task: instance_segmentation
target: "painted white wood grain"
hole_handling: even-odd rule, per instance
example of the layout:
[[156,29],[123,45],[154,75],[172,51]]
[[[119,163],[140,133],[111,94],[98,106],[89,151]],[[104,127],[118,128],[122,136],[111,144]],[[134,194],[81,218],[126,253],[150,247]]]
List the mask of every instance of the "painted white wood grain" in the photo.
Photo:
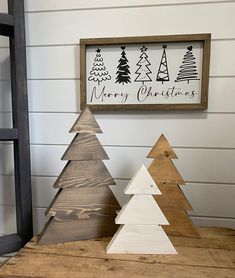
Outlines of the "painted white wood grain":
[[142,164],[138,169],[134,175],[131,179],[124,191],[125,194],[130,194],[128,195],[135,194],[156,195],[161,195],[161,193],[159,189],[153,179],[144,165]]
[[[51,79],[55,78],[57,79],[70,78],[68,79],[80,78],[79,51],[79,46],[75,45],[69,46],[56,46],[34,47],[27,47],[27,61],[28,79]],[[212,41],[211,45],[210,76],[228,76],[235,75],[235,57],[231,54],[235,46],[235,40],[227,41]],[[0,58],[1,56],[1,51],[6,52],[5,49],[0,49]]]
[[161,226],[153,225],[122,225],[117,231],[114,236],[111,240],[106,249],[106,253],[113,253],[134,254],[178,254],[167,236]]
[[169,225],[168,221],[159,207],[157,203],[151,195],[134,195],[122,208],[115,219],[115,223],[118,224],[150,224]]
[[114,1],[102,0],[66,0],[68,1],[60,0],[47,0],[46,2],[43,0],[25,0],[25,8],[26,12],[47,11],[69,10],[76,9],[96,9],[109,8],[124,7],[122,8],[134,6],[161,5],[168,5],[191,4],[199,4],[213,2],[211,3],[218,2],[227,2],[229,1],[211,0],[145,0],[144,2],[140,0],[127,0],[129,1],[123,0]]
[[[191,113],[183,112],[174,112],[170,113],[166,112],[160,113],[132,114],[128,115],[124,114],[112,114],[107,117],[107,114],[94,114],[104,134],[98,135],[100,142],[105,145],[132,146],[153,146],[160,135],[164,133],[173,147],[229,148],[235,148],[235,133],[231,133],[235,125],[235,114],[207,114],[203,112],[195,112]],[[79,114],[67,113],[30,113],[30,131],[31,143],[36,144],[69,144],[74,136],[68,132]]]
[[[154,7],[144,7],[120,9],[114,9],[112,10],[106,9],[75,11],[63,11],[55,13],[30,13],[26,14],[26,31],[27,45],[73,44],[78,42],[79,38],[101,37],[134,36],[172,34],[212,33],[214,38],[229,38],[234,37],[234,30],[230,27],[235,25],[235,17],[234,19],[235,6],[235,2],[226,3],[195,5],[162,6]],[[144,14],[146,19],[144,24],[140,19]],[[167,22],[167,18],[173,24],[161,24]],[[220,24],[218,24],[218,17],[220,20]],[[200,14],[200,20],[197,19]],[[91,18],[93,23],[91,25]]]

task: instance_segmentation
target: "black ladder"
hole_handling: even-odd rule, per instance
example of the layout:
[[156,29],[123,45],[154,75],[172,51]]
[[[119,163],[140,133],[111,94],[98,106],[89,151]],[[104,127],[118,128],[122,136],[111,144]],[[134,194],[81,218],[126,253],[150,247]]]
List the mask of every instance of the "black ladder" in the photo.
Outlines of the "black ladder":
[[11,84],[12,104],[12,110],[13,128],[4,128],[0,129],[0,141],[12,141],[14,146],[14,162],[15,184],[16,222],[17,220],[17,233],[8,235],[0,236],[0,254],[4,254],[14,252],[18,250],[28,242],[33,237],[32,218],[32,206],[31,185],[30,162],[29,127],[28,129],[28,111],[27,88],[26,63],[25,31],[24,14],[24,0],[8,0],[8,14],[0,13],[0,35],[9,37],[10,47]]

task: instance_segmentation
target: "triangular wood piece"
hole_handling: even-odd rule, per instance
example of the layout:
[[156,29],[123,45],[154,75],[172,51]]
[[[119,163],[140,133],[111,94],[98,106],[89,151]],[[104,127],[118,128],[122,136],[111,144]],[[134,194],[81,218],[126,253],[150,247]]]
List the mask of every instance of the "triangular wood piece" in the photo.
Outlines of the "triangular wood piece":
[[134,195],[123,207],[120,212],[117,216],[115,220],[116,225],[117,224],[154,224],[167,225],[169,224],[166,218],[162,212],[158,205],[154,199],[151,195]]
[[53,204],[48,213],[52,216],[56,216],[57,219],[63,221],[67,220],[71,220],[86,219],[94,217],[116,217],[116,210],[120,209],[120,207],[110,188],[106,186],[102,186],[98,187],[88,187],[68,188],[62,189],[62,190]]
[[183,179],[176,168],[171,160],[165,159],[154,159],[154,161],[153,161],[148,169],[149,172],[153,178],[157,185],[158,184],[162,183],[165,184],[178,184],[182,185],[186,183],[184,181]]
[[86,109],[81,112],[78,118],[71,129],[70,132],[83,133],[102,133],[102,131],[99,126],[89,108],[87,107]]
[[113,253],[134,254],[177,254],[176,250],[163,230],[161,226],[155,225],[122,225],[118,230],[108,245],[106,249],[107,253]]
[[55,182],[54,188],[68,188],[86,186],[101,186],[105,185],[107,186],[115,184],[115,182],[104,164],[101,160],[92,160],[90,161],[69,161],[65,166],[60,175]]
[[168,236],[179,236],[196,237],[200,237],[199,233],[197,229],[194,225],[189,217],[186,212],[182,211],[176,211],[168,210],[163,208],[162,210],[169,222],[169,225],[165,226],[163,226],[164,231],[166,232]]
[[99,238],[102,237],[113,236],[117,229],[117,225],[115,225],[113,217],[91,218],[85,219],[81,219],[74,221],[59,221],[53,216],[46,225],[43,230],[39,238],[38,244],[47,244],[64,242],[69,241],[74,241]]
[[83,133],[81,134],[77,134],[66,151],[62,158],[62,160],[102,160],[109,159],[109,158],[102,146],[97,138],[95,134],[87,134]]
[[127,194],[144,194],[148,195],[161,194],[161,193],[153,179],[144,165],[142,165],[135,174],[130,181],[124,191],[126,195]]
[[184,195],[184,194],[181,189],[178,185],[172,185],[158,184],[159,189],[162,193],[162,195],[160,195],[154,196],[154,198],[157,202],[159,206],[161,209],[165,208],[166,210],[181,211],[185,211],[185,210],[189,211],[193,210],[189,202]]
[[166,138],[162,133],[161,135],[157,141],[154,146],[151,150],[147,157],[150,158],[154,158],[163,159],[167,158],[168,159],[177,159],[177,156],[172,148]]

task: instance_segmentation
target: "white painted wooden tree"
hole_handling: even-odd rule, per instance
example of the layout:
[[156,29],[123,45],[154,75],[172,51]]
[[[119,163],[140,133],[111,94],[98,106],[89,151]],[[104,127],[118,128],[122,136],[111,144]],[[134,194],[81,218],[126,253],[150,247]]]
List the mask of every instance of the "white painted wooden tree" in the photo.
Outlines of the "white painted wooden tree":
[[106,248],[107,253],[142,254],[175,254],[177,253],[174,247],[160,225],[170,225],[152,195],[161,195],[160,191],[144,165],[142,165],[130,181],[125,190],[125,194],[129,194],[133,195],[130,200],[126,203],[118,214],[115,220],[115,224],[122,224]]

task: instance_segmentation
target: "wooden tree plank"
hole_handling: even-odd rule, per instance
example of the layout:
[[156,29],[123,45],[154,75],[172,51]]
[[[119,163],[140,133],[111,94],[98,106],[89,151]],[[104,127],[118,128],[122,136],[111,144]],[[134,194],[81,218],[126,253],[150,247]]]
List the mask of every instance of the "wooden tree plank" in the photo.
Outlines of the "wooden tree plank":
[[161,227],[157,225],[131,225],[125,224],[120,227],[108,245],[106,249],[107,253],[112,253],[133,254],[177,254],[177,252]]
[[169,222],[169,225],[163,226],[162,226],[167,235],[183,236],[194,237],[199,237],[199,234],[197,229],[194,225],[191,220],[188,216],[186,212],[182,211],[176,211],[168,210],[163,208],[162,210],[165,216]]
[[154,196],[154,198],[157,202],[160,208],[164,208],[165,210],[182,211],[191,211],[193,210],[189,202],[184,195],[182,191],[178,185],[172,185],[158,184],[158,188],[159,188],[162,194],[163,195],[158,195]]
[[67,188],[63,189],[57,197],[50,209],[48,213],[52,216],[56,216],[56,220],[64,220],[62,221],[71,220],[86,219],[94,217],[116,217],[116,210],[121,209],[117,201],[109,187],[105,186],[101,186],[99,187],[89,187]]
[[150,158],[154,158],[163,159],[167,158],[168,159],[177,159],[177,156],[172,148],[164,135],[165,134],[161,134],[161,135],[149,153],[147,157]]
[[136,172],[128,184],[124,191],[125,194],[146,194],[150,195],[161,194],[160,190],[159,189],[155,183],[153,179],[144,165],[142,165]]
[[87,107],[79,116],[77,120],[74,124],[70,131],[70,132],[83,133],[102,133],[102,131],[99,126],[89,108]]
[[120,212],[118,214],[115,220],[116,224],[150,224],[163,225],[167,225],[169,224],[166,218],[152,196],[150,195],[134,195],[122,208]]
[[171,160],[165,159],[154,159],[154,160],[151,164],[148,169],[154,180],[157,184],[163,183],[164,184],[178,184],[182,185],[186,183],[184,181],[183,179],[176,168]]
[[69,161],[65,166],[61,173],[55,182],[54,187],[57,188],[68,188],[86,186],[101,186],[105,185],[107,186],[116,184],[115,182],[104,164],[101,160],[94,161]]
[[97,138],[95,134],[87,134],[83,133],[81,134],[77,134],[66,151],[62,158],[62,160],[102,160],[109,159],[109,158],[102,146]]
[[38,244],[46,244],[63,242],[70,241],[76,241],[88,239],[93,238],[98,238],[108,236],[113,236],[118,228],[114,221],[114,217],[101,217],[103,218],[95,217],[85,219],[81,219],[73,221],[61,221],[56,219],[56,217],[52,217],[48,224],[45,227],[39,239]]

